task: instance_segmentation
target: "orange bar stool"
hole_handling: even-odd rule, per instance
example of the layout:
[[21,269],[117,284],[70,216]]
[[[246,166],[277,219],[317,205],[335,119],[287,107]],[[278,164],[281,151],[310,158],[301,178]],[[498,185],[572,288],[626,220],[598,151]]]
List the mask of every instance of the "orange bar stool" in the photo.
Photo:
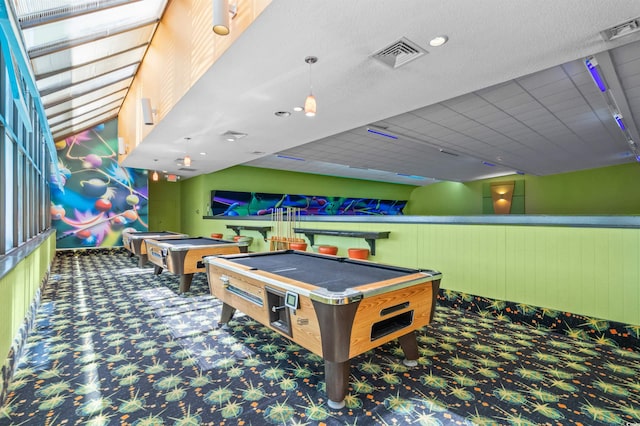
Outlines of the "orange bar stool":
[[338,247],[337,246],[327,245],[320,245],[318,248],[318,252],[322,254],[325,254],[336,255],[338,251]]
[[211,233],[211,238],[217,239],[221,239],[223,238],[223,234],[221,233]]
[[307,249],[307,243],[301,242],[293,242],[289,243],[289,249],[293,250],[306,251]]
[[369,249],[363,248],[349,248],[348,251],[348,257],[352,259],[360,259],[364,260],[368,259],[369,255]]

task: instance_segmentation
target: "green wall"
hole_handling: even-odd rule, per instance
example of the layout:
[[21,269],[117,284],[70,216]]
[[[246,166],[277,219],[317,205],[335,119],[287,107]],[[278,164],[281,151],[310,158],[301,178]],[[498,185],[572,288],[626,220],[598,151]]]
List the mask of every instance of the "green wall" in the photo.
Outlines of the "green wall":
[[182,207],[181,202],[181,184],[169,182],[162,180],[155,182],[149,180],[149,231],[170,231],[179,232],[181,228]]
[[458,182],[441,182],[417,188],[413,191],[406,207],[404,213],[408,215],[453,215],[457,216],[466,215],[476,215],[482,213],[482,187]]
[[482,192],[484,183],[514,180],[524,180],[525,204],[525,214],[566,215],[640,215],[640,164],[634,162],[622,165],[546,176],[514,175],[463,183],[451,182],[443,182],[417,188],[411,195],[405,214],[414,215],[482,215]]
[[[28,315],[30,307],[34,301],[36,294],[48,272],[55,253],[56,243],[56,235],[53,231],[39,246],[25,257],[0,280],[0,301],[2,301],[2,309],[0,309],[0,352],[4,364],[8,362],[7,357],[21,327],[25,326],[25,319]],[[5,392],[0,387],[0,396]],[[0,379],[0,386],[4,385]]]
[[527,176],[525,185],[526,203],[526,214],[543,214],[562,215],[581,214],[604,215],[640,215],[640,163],[634,162],[623,165],[541,177]]

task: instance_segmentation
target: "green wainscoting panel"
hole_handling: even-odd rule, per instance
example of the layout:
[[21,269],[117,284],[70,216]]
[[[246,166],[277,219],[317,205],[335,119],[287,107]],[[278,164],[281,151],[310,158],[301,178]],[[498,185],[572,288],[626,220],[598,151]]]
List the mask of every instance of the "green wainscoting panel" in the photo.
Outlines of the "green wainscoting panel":
[[428,264],[444,273],[442,287],[466,293],[612,320],[632,324],[640,324],[640,229],[626,229],[473,225],[421,225],[418,229],[418,263]]
[[54,232],[48,237],[36,249],[29,254],[4,276],[0,280],[0,301],[2,301],[2,308],[0,312],[0,360],[4,363],[19,330],[25,323],[25,318],[39,288],[49,270],[49,266],[55,254],[56,240]]
[[[442,288],[475,295],[631,324],[640,324],[640,228],[602,228],[551,226],[429,224],[422,223],[302,222],[301,227],[320,229],[390,232],[389,239],[377,240],[376,255],[370,257],[369,261],[414,268],[434,269],[443,273]],[[339,255],[346,256],[348,247],[368,247],[363,239],[320,235],[316,237],[315,245],[328,244],[339,246]],[[210,220],[218,229],[227,224],[247,224],[246,220]],[[256,232],[251,251],[268,250],[268,243],[255,242],[260,239]],[[270,221],[250,221],[251,225],[268,226]]]

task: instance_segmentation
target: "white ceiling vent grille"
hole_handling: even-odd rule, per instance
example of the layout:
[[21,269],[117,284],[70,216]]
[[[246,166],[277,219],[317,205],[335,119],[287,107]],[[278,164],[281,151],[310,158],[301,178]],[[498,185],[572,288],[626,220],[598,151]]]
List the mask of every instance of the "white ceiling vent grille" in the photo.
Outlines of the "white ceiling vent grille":
[[373,58],[377,59],[393,68],[397,68],[427,53],[428,52],[404,37],[390,45],[381,49],[372,55]]
[[608,41],[612,40],[634,33],[638,32],[640,29],[640,18],[636,18],[616,26],[603,31],[601,33],[604,39]]

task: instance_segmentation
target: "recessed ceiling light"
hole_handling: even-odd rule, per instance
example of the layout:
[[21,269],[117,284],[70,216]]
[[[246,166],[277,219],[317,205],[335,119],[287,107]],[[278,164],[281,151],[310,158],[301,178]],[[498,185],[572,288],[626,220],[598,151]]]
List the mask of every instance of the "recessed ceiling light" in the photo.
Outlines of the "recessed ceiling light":
[[274,113],[277,117],[288,117],[292,114],[290,112],[286,111],[278,111]]
[[201,157],[202,156],[206,156],[208,154],[205,152],[200,152]]
[[297,106],[292,109],[296,112],[300,112],[303,111],[304,108],[300,106]]
[[445,35],[441,35],[435,37],[429,41],[429,45],[433,47],[437,47],[441,46],[447,42],[449,38]]

